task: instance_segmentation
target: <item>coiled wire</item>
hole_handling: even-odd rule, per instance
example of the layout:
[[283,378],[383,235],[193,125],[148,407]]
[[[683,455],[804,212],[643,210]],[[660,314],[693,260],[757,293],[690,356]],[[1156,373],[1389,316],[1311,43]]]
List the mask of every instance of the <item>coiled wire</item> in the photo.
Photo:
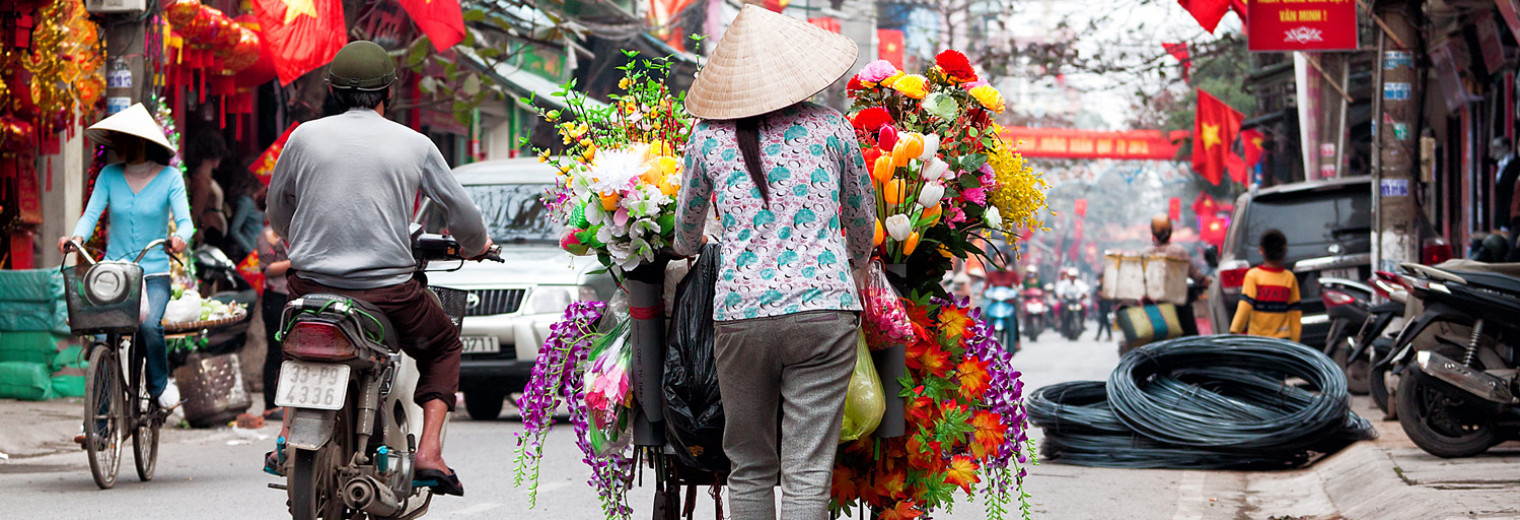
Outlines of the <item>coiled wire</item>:
[[1046,431],[1043,449],[1047,458],[1073,464],[1110,467],[1179,468],[1262,468],[1298,466],[1316,454],[1337,450],[1352,441],[1376,437],[1370,423],[1350,412],[1345,379],[1339,368],[1319,351],[1285,340],[1237,336],[1185,337],[1141,347],[1123,357],[1108,382],[1069,382],[1035,390],[1025,404],[1032,422]]

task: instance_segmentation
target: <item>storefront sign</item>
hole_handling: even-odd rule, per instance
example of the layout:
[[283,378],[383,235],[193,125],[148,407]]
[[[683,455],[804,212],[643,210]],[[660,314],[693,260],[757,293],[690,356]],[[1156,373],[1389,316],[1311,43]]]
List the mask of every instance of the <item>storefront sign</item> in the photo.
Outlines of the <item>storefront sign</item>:
[[1251,51],[1300,51],[1353,50],[1357,48],[1357,4],[1349,0],[1252,0],[1249,7],[1250,11],[1248,26],[1249,47]]
[[1413,67],[1412,53],[1405,51],[1384,51],[1383,66],[1384,70],[1395,70],[1401,67]]
[[1412,87],[1410,83],[1396,82],[1389,82],[1384,84],[1384,100],[1409,100],[1412,95]]
[[1018,151],[1027,157],[1090,159],[1106,158],[1144,160],[1175,160],[1180,146],[1175,143],[1186,137],[1191,132],[1175,131],[1168,134],[1154,130],[1118,131],[1094,131],[1048,128],[1005,127],[1001,136],[1006,140],[1018,144]]
[[1405,197],[1409,196],[1409,179],[1383,179],[1380,184],[1380,195],[1384,197]]
[[106,106],[107,114],[110,115],[123,111],[130,107],[132,103],[130,97],[110,97],[106,99]]

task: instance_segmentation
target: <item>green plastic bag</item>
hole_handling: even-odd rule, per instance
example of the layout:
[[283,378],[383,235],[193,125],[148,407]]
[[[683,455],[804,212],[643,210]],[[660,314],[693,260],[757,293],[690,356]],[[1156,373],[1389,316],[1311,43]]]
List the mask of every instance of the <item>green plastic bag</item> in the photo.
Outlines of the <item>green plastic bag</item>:
[[12,362],[2,362],[0,366],[0,398],[34,401],[46,400],[53,397],[48,367],[46,363]]
[[50,364],[59,352],[60,342],[67,340],[67,336],[59,335],[49,332],[30,332],[0,331],[0,362],[22,362]]
[[882,383],[866,343],[864,335],[859,334],[857,344],[857,359],[848,389],[844,411],[840,439],[841,443],[854,441],[873,433],[879,425],[885,411],[886,406]]

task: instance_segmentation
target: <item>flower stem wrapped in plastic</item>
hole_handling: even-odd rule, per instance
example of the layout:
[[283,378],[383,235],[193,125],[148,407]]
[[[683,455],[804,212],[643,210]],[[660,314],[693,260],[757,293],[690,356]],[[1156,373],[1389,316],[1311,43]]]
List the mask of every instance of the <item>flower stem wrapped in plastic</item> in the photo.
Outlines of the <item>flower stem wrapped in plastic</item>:
[[880,261],[871,262],[864,285],[861,289],[861,296],[863,303],[863,327],[868,345],[875,351],[897,345],[904,345],[913,338],[913,328],[899,293],[890,285]]
[[621,321],[594,345],[584,379],[585,404],[589,417],[587,439],[597,455],[606,455],[619,452],[632,441],[632,397],[629,380],[632,350],[628,340],[630,327],[628,321]]

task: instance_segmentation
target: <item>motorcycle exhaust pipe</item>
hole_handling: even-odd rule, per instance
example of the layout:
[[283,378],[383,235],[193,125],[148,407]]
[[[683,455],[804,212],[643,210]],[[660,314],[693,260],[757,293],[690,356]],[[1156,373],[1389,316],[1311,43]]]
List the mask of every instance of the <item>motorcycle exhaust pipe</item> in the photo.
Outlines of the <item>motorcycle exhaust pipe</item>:
[[394,516],[401,511],[402,505],[388,486],[383,485],[371,477],[367,476],[360,476],[352,479],[344,486],[343,497],[345,504],[350,508],[362,511],[374,517],[389,517]]
[[1484,399],[1501,404],[1513,404],[1515,399],[1509,387],[1509,382],[1496,376],[1469,367],[1431,351],[1419,351],[1416,355],[1416,360],[1422,372]]

